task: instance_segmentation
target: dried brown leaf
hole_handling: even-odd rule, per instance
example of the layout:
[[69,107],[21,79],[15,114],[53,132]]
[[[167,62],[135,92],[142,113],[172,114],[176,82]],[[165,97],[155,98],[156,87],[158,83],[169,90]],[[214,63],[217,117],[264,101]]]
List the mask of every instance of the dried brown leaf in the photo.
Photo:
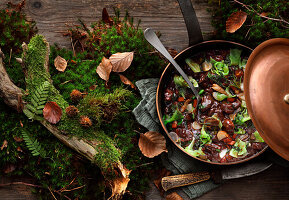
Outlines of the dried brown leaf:
[[6,174],[13,172],[16,168],[17,167],[13,164],[9,163],[10,164],[6,164],[3,169],[3,172]]
[[112,193],[110,198],[108,199],[118,199],[125,193],[128,183],[130,180],[129,178],[121,177],[114,179],[111,185],[111,187]]
[[[131,170],[128,170],[123,164],[119,162],[118,164],[118,168],[119,170],[121,174],[122,175],[118,177],[111,181],[110,184],[112,193],[110,198],[108,199],[118,199],[121,197],[122,197],[126,190],[128,184],[130,180],[128,177],[131,172]],[[119,172],[115,172],[118,174]]]
[[100,77],[101,78],[106,81],[110,80],[109,79],[110,74],[112,70],[112,64],[110,60],[104,57],[103,57],[101,62],[97,68],[96,71],[97,73]]
[[259,15],[262,17],[264,17],[269,16],[267,15],[271,13],[267,12],[263,12]]
[[129,85],[130,85],[132,89],[136,89],[135,85],[126,77],[120,74],[119,73],[120,79],[124,84]]
[[153,181],[154,183],[154,184],[160,192],[161,196],[164,196],[165,191],[162,186],[161,181],[163,177],[169,176],[173,173],[170,171],[169,171],[165,168],[161,169],[160,171],[156,171],[158,172],[158,174],[157,178]]
[[171,193],[166,196],[166,200],[183,200],[183,198],[175,192],[174,192],[172,193]]
[[234,33],[236,31],[243,25],[246,20],[247,16],[247,13],[242,11],[238,11],[233,13],[232,13],[228,18],[226,22],[226,31],[230,33]]
[[22,139],[24,138],[15,136],[13,137],[16,142],[22,142],[24,140]]
[[53,102],[47,102],[43,110],[43,114],[44,118],[45,119],[49,122],[53,124],[55,124],[59,122],[61,118],[62,114],[62,110],[61,109],[58,105],[57,103]]
[[172,57],[175,57],[178,53],[179,52],[172,48],[167,48],[168,51]]
[[23,124],[21,120],[20,121],[20,125],[23,129]]
[[23,151],[19,145],[16,149],[17,151],[22,152],[23,152]]
[[106,23],[110,25],[110,26],[113,25],[113,21],[109,15],[106,8],[103,8],[102,13],[102,20]]
[[23,0],[17,4],[14,4],[11,2],[10,1],[7,3],[11,10],[14,11],[19,12],[24,8],[26,1],[27,0]]
[[7,140],[4,140],[2,146],[1,145],[1,150],[2,150],[8,146],[8,144]]
[[131,64],[133,59],[134,53],[135,52],[125,52],[121,53],[118,53],[111,55],[109,59],[112,65],[112,71],[115,72],[123,72],[128,69],[128,68]]
[[67,66],[67,61],[63,58],[61,56],[57,56],[54,61],[54,64],[57,70],[63,72],[64,72]]
[[163,152],[167,152],[166,145],[166,141],[163,135],[157,132],[151,131],[148,132],[144,134],[140,134],[139,142],[138,144],[141,151],[146,157],[152,158],[162,153]]

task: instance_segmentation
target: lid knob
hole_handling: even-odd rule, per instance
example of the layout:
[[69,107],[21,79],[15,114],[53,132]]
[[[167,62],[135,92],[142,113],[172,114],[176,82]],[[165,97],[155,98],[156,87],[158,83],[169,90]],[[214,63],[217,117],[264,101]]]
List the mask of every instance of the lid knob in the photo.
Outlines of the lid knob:
[[288,104],[289,104],[289,94],[286,94],[284,97],[284,101]]

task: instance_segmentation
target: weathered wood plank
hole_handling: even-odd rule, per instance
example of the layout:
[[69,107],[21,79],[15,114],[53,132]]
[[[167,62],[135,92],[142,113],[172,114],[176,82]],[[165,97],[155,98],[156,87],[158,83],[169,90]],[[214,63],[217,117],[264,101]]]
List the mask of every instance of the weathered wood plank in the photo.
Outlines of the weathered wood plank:
[[[141,27],[143,28],[150,27],[162,33],[161,39],[166,46],[180,50],[188,46],[188,38],[183,18],[180,9],[176,0],[103,0],[27,0],[25,11],[28,17],[32,18],[37,22],[37,26],[41,34],[45,35],[50,43],[57,43],[63,47],[70,47],[70,42],[68,38],[64,38],[62,34],[68,27],[77,24],[77,19],[80,18],[88,24],[101,18],[102,7],[106,7],[111,15],[113,12],[113,7],[118,7],[122,12],[122,16],[127,9],[132,17],[134,15],[136,23],[140,19],[142,20]],[[207,11],[208,5],[206,0],[191,0],[194,6],[201,25],[202,32],[203,32],[206,39],[212,34],[213,29],[210,23],[211,19],[210,15]],[[4,0],[0,5],[0,9],[6,6],[4,4],[10,0]],[[12,2],[19,2],[19,0],[12,0]]]

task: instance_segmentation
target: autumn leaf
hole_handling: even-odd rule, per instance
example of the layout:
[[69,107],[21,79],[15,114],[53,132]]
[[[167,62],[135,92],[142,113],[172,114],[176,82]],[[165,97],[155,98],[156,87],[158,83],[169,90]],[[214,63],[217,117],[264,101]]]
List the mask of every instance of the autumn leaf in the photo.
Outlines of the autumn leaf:
[[22,152],[23,152],[23,151],[19,145],[16,149],[17,151]]
[[129,85],[130,85],[132,89],[136,89],[135,85],[126,77],[120,74],[119,73],[120,79],[124,84]]
[[271,13],[267,12],[263,12],[259,15],[262,17],[264,17],[269,16],[267,15]]
[[43,110],[43,114],[44,118],[45,119],[51,123],[54,124],[58,123],[60,120],[62,115],[62,111],[60,107],[56,104],[58,103],[52,102],[47,102]]
[[103,57],[101,62],[97,68],[96,71],[97,73],[100,77],[101,78],[106,81],[110,80],[109,79],[110,74],[112,70],[112,64],[110,60],[104,57]]
[[22,142],[23,141],[23,137],[21,137],[13,136],[14,140],[17,142]]
[[159,169],[159,171],[157,171],[158,176],[154,181],[153,180],[154,184],[160,192],[161,196],[163,196],[165,192],[165,191],[162,186],[161,181],[163,177],[169,176],[173,173],[172,172],[167,170],[166,168],[161,168],[163,169]]
[[179,53],[174,49],[172,48],[169,48],[167,49],[171,56],[174,57]]
[[124,53],[120,53],[112,54],[109,59],[112,65],[112,71],[115,72],[124,72],[131,64],[133,59],[134,53],[135,52],[122,52]]
[[11,2],[10,1],[7,3],[12,11],[20,12],[25,5],[26,1],[25,3],[26,0],[23,0],[17,4],[14,4]]
[[166,200],[183,200],[183,199],[180,195],[175,192],[171,193],[166,196]]
[[141,151],[146,157],[152,158],[162,153],[163,152],[167,152],[166,145],[166,141],[163,135],[157,132],[151,131],[148,132],[144,134],[140,134],[139,144],[138,142],[138,144]]
[[57,70],[63,72],[64,72],[67,66],[67,61],[63,58],[61,56],[57,56],[54,61],[54,64]]
[[110,26],[113,25],[113,21],[109,15],[106,8],[103,8],[102,13],[102,20],[106,23],[110,25]]
[[3,169],[3,172],[6,174],[13,172],[16,168],[17,167],[13,164],[9,163],[10,164],[6,164]]
[[8,146],[8,144],[7,140],[4,140],[2,146],[1,145],[1,150],[2,150]]
[[111,181],[110,182],[111,189],[112,193],[110,198],[108,199],[119,199],[119,197],[123,196],[123,195],[125,192],[128,184],[130,180],[128,177],[131,172],[131,170],[128,170],[123,164],[119,163],[118,164],[118,168],[121,173],[121,174],[118,175],[120,176]]
[[111,197],[108,199],[118,199],[120,197],[125,193],[128,183],[130,180],[129,178],[121,177],[114,179],[114,182],[113,180],[111,188],[112,192]]
[[247,16],[247,13],[242,11],[238,11],[233,13],[232,13],[228,18],[226,22],[226,31],[230,33],[234,33],[236,31],[243,25],[246,20]]

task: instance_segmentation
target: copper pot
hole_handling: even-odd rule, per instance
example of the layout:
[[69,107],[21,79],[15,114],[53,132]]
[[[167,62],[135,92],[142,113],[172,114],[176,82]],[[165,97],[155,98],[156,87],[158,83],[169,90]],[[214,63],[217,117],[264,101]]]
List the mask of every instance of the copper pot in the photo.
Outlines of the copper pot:
[[[185,59],[199,52],[211,50],[222,49],[226,49],[235,48],[242,49],[243,54],[249,56],[253,50],[247,46],[237,43],[229,41],[219,40],[203,41],[199,25],[193,8],[190,0],[178,0],[184,17],[188,32],[189,36],[189,42],[190,46],[181,52],[177,55],[175,57],[176,62],[181,66],[185,66]],[[169,63],[164,70],[160,78],[157,89],[156,98],[156,105],[157,109],[158,117],[165,132],[172,142],[182,151],[189,156],[199,160],[205,162],[212,164],[221,165],[230,165],[245,162],[254,158],[260,155],[266,150],[268,146],[267,145],[264,149],[250,157],[239,161],[227,163],[218,163],[206,161],[201,159],[197,157],[193,157],[193,156],[184,151],[184,149],[177,144],[171,137],[164,123],[163,118],[162,112],[163,102],[163,97],[165,85],[169,78],[172,74],[171,71],[175,69]]]

